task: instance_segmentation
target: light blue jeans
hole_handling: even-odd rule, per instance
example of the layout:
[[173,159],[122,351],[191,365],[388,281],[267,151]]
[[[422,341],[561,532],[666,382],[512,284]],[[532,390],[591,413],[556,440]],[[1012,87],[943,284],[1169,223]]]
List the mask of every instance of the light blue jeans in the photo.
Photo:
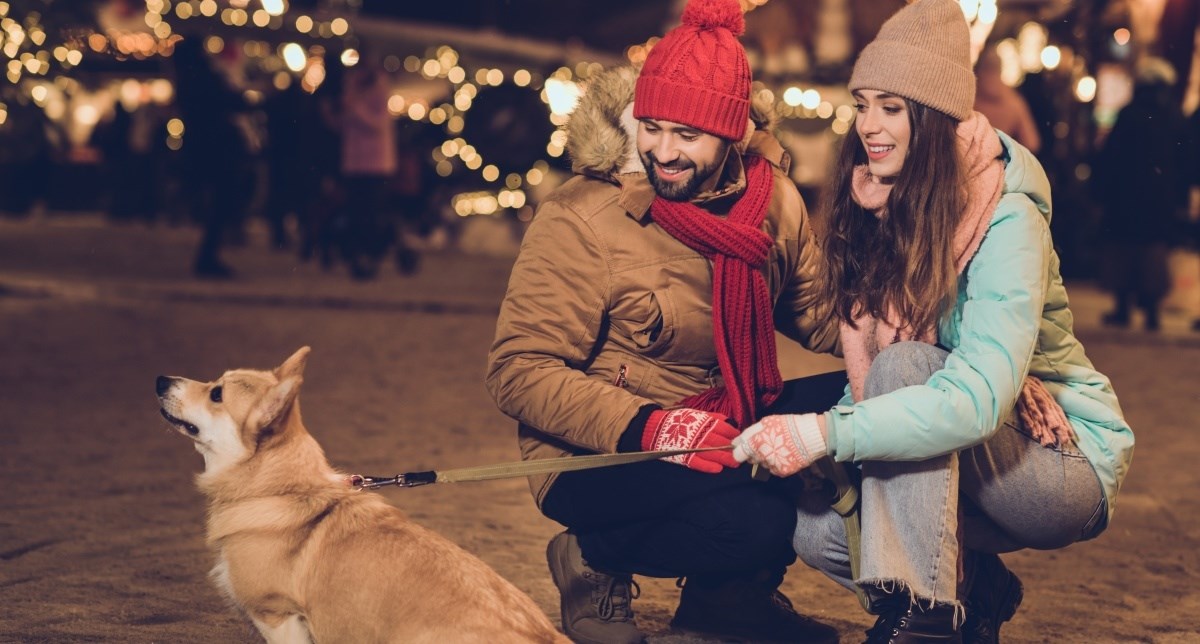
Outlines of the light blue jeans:
[[[907,588],[915,601],[961,606],[958,590],[960,539],[965,548],[998,554],[1024,548],[1056,549],[1097,535],[1107,511],[1098,479],[1088,461],[1074,444],[1046,448],[1031,438],[1014,412],[987,442],[960,452],[921,461],[870,461],[861,463],[861,546],[859,579],[852,579],[844,522],[820,493],[801,495],[794,546],[800,559],[852,591],[856,583],[873,595]],[[908,386],[923,384],[945,364],[946,350],[920,342],[900,342],[885,349],[873,361],[863,392],[867,399]]]

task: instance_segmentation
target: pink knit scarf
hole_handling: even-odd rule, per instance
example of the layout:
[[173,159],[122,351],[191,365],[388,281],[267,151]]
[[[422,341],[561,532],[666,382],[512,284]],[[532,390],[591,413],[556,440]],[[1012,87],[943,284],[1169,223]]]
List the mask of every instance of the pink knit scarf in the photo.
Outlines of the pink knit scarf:
[[[976,112],[957,127],[958,147],[964,170],[966,206],[953,240],[956,270],[960,276],[977,251],[989,226],[1002,192],[1004,177],[1003,163],[998,158],[1003,150],[1001,142],[984,115]],[[914,330],[892,311],[882,320],[865,313],[856,319],[854,327],[844,321],[840,326],[840,333],[853,400],[861,401],[867,374],[876,354],[894,342],[913,340],[933,344],[937,342],[937,328]],[[1026,426],[1043,445],[1065,442],[1074,436],[1062,409],[1037,378],[1028,375],[1018,396],[1017,411]],[[892,185],[873,181],[866,166],[856,167],[852,181],[853,197],[858,204],[878,217],[883,214]]]
[[772,302],[762,270],[773,244],[773,238],[761,230],[773,190],[773,176],[769,162],[758,156],[745,156],[746,189],[726,217],[721,218],[690,202],[674,202],[657,196],[651,206],[653,220],[675,238],[713,262],[713,338],[719,366],[724,384],[683,400],[679,405],[724,413],[742,428],[756,419],[758,409],[773,402],[782,390],[782,379],[778,368],[772,316]]

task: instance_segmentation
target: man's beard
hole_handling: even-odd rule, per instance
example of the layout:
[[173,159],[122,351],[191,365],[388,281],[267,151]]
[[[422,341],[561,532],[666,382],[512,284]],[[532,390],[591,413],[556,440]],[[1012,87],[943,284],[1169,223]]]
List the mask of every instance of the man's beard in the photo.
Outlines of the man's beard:
[[[719,160],[724,158],[724,154],[718,155],[718,161],[708,166],[699,166],[692,161],[682,157],[669,164],[658,164],[652,152],[646,152],[641,157],[648,178],[657,195],[671,201],[688,201],[695,197],[700,187],[716,170],[719,166]],[[690,178],[682,182],[665,181],[659,177],[655,169],[655,165],[662,165],[667,168],[685,170],[689,168],[693,170]]]

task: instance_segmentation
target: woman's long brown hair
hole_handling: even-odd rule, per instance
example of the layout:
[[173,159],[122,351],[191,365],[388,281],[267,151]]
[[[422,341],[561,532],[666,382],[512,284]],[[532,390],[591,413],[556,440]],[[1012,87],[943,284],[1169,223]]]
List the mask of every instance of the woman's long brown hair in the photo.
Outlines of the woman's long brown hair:
[[891,309],[915,334],[934,327],[956,298],[958,282],[952,241],[964,207],[963,184],[956,140],[957,122],[947,115],[912,101],[906,101],[912,134],[906,158],[888,198],[881,218],[861,207],[852,197],[852,177],[855,166],[867,163],[861,138],[853,127],[844,139],[837,158],[834,181],[825,212],[823,245],[826,267],[819,288],[822,302],[829,303],[828,314],[853,325],[854,318],[866,313],[882,320]]

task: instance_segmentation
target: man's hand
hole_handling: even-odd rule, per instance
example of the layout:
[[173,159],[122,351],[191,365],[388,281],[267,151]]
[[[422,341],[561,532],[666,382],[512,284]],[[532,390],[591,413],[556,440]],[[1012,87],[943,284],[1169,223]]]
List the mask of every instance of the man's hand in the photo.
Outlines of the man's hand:
[[[640,447],[646,451],[689,449],[728,446],[739,433],[723,414],[688,408],[653,411],[645,424]],[[724,467],[735,468],[741,464],[734,459],[729,450],[716,450],[689,454],[666,457],[661,460],[683,465],[691,469],[707,473],[719,473]]]
[[732,456],[739,462],[749,461],[765,466],[775,476],[789,476],[803,469],[827,454],[827,443],[816,414],[780,415],[768,416],[747,428],[732,442],[735,448]]

